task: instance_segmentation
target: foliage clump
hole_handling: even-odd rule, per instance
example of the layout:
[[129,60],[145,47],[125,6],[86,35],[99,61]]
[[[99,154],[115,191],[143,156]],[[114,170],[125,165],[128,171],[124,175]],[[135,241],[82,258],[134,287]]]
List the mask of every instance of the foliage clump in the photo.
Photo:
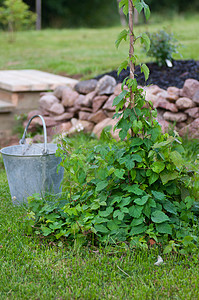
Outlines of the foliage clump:
[[[33,224],[37,229],[37,233],[47,236],[53,236],[57,239],[65,238],[69,241],[81,244],[89,242],[93,244],[127,242],[133,247],[140,245],[146,247],[151,240],[158,245],[170,242],[165,251],[169,252],[176,249],[176,240],[181,244],[185,243],[189,249],[194,249],[197,238],[193,233],[193,226],[196,220],[192,211],[194,200],[191,189],[192,185],[192,179],[195,169],[183,159],[184,148],[178,135],[163,134],[160,126],[155,118],[157,114],[150,102],[146,102],[143,88],[138,88],[134,73],[134,68],[136,60],[134,53],[134,43],[139,39],[149,48],[150,41],[145,34],[136,37],[133,32],[132,19],[133,6],[140,12],[143,8],[147,18],[150,14],[148,6],[143,0],[121,0],[125,15],[129,11],[129,31],[122,31],[118,38],[117,45],[129,35],[130,43],[130,50],[128,61],[121,64],[120,68],[128,63],[130,64],[130,78],[125,79],[122,85],[122,92],[114,99],[113,104],[117,109],[114,117],[119,119],[114,129],[119,129],[119,141],[112,139],[109,132],[104,130],[101,143],[94,143],[90,150],[81,146],[71,149],[69,140],[64,140],[57,153],[62,159],[61,166],[65,168],[67,176],[65,184],[66,192],[58,204],[51,205],[40,198],[30,198],[30,212],[28,216],[33,219]],[[142,63],[141,68],[147,80],[149,72],[146,65]]]
[[161,30],[155,33],[151,33],[147,32],[147,34],[149,37],[151,42],[149,51],[147,52],[147,56],[154,58],[158,65],[161,66],[168,65],[170,61],[171,63],[173,58],[173,54],[178,53],[178,49],[179,45],[173,35],[163,30]]
[[6,30],[7,30],[13,34],[14,32],[22,30],[31,28],[35,22],[36,18],[35,14],[29,10],[29,9],[28,5],[21,0],[4,0],[3,5],[0,9],[0,23],[1,23],[5,26]]

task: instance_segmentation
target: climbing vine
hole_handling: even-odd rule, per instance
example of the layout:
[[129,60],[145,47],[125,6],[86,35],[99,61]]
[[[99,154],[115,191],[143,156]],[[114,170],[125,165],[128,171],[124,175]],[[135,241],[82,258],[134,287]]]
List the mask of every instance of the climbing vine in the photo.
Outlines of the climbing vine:
[[[37,228],[37,233],[47,236],[52,236],[57,239],[62,238],[81,245],[89,242],[97,245],[101,243],[113,243],[124,242],[133,247],[141,244],[147,247],[147,243],[151,240],[158,245],[168,244],[165,252],[173,251],[176,240],[179,244],[179,249],[183,248],[183,242],[188,237],[190,249],[194,247],[197,237],[193,235],[194,226],[196,219],[192,211],[194,200],[192,193],[192,176],[196,169],[183,159],[184,148],[178,135],[163,134],[160,126],[156,120],[156,113],[150,102],[146,102],[143,88],[138,88],[134,72],[137,57],[134,52],[134,45],[139,39],[149,50],[150,42],[147,35],[143,34],[136,37],[133,30],[132,12],[135,6],[139,13],[143,10],[147,19],[150,14],[149,6],[142,0],[121,0],[120,5],[123,9],[125,15],[129,14],[129,30],[123,30],[119,35],[116,46],[129,37],[130,44],[129,57],[120,66],[118,72],[130,64],[130,77],[123,81],[121,94],[114,99],[113,103],[116,107],[114,118],[118,119],[115,129],[119,129],[120,142],[114,140],[107,129],[103,131],[101,141],[97,143],[93,142],[91,149],[81,146],[73,149],[69,140],[65,139],[57,154],[62,157],[62,166],[66,169],[67,179],[65,183],[66,192],[63,199],[57,204],[51,205],[44,199],[31,197],[29,219],[32,219],[32,226]],[[140,64],[141,69],[147,80],[149,73],[146,64]]]

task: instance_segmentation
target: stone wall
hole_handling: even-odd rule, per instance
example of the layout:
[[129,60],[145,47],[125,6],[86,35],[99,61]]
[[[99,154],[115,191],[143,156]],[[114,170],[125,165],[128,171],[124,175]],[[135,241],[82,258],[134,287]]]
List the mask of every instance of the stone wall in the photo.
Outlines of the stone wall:
[[[98,81],[94,79],[78,82],[74,89],[64,86],[57,87],[54,92],[46,93],[42,93],[39,102],[39,108],[35,111],[31,111],[28,115],[28,119],[37,114],[43,115],[46,123],[48,136],[52,136],[56,134],[66,134],[70,135],[81,130],[85,132],[92,132],[98,136],[100,135],[103,128],[108,125],[114,126],[118,120],[112,119],[115,109],[112,105],[115,97],[121,93],[121,83],[117,84],[113,77],[106,75]],[[152,101],[154,106],[158,112],[157,120],[161,125],[164,132],[167,131],[171,124],[175,124],[175,129],[182,135],[188,134],[189,137],[195,138],[199,138],[199,81],[192,79],[187,79],[184,84],[183,88],[179,89],[175,87],[169,87],[166,91],[155,85],[143,88],[147,101]],[[30,126],[33,130],[38,126],[42,125],[40,118],[34,118]],[[112,135],[117,136],[117,131]]]

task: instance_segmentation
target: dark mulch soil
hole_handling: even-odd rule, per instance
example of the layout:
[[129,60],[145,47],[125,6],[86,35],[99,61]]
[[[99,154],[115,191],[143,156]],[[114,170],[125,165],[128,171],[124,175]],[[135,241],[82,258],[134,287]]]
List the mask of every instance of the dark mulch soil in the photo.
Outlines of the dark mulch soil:
[[[199,80],[199,61],[191,60],[173,60],[173,67],[170,68],[165,66],[160,67],[155,63],[146,63],[149,68],[150,72],[149,78],[145,84],[144,75],[140,71],[140,67],[136,66],[135,72],[138,84],[141,85],[156,84],[161,88],[166,89],[170,86],[174,86],[180,88],[182,88],[185,80],[189,78]],[[114,77],[118,83],[123,81],[129,74],[129,67],[127,70],[123,70],[118,77],[116,70],[110,72],[106,74]],[[105,73],[96,77],[96,79],[100,79]]]

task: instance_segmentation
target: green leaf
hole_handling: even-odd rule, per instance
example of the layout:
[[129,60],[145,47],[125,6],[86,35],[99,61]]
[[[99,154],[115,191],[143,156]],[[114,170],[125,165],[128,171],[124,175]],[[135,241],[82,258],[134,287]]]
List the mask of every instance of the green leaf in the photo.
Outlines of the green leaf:
[[145,142],[140,138],[136,137],[132,139],[131,144],[132,148],[134,146],[139,146],[143,144]]
[[177,214],[177,210],[174,204],[168,200],[164,200],[162,204],[163,204],[163,208],[168,212],[176,215]]
[[147,215],[147,218],[150,218],[151,214],[151,205],[147,202],[144,206],[143,212],[146,217]]
[[131,154],[130,156],[129,154],[119,159],[119,163],[122,164],[124,163],[127,169],[130,170],[133,168],[134,168],[135,164],[133,160],[131,158]]
[[147,227],[143,224],[140,224],[140,225],[132,227],[130,232],[129,235],[137,235],[142,233],[146,231]]
[[160,174],[160,178],[161,178],[163,184],[166,184],[167,182],[175,179],[178,178],[178,172],[174,171],[172,172],[166,171],[168,170],[164,170],[163,173]]
[[156,199],[161,201],[165,199],[165,194],[161,192],[153,191],[152,189],[152,193],[153,195]]
[[99,211],[99,215],[102,217],[108,217],[113,211],[113,207],[107,207],[106,210],[102,211]]
[[143,217],[139,217],[141,218],[134,218],[130,225],[131,226],[136,226],[141,224],[144,223],[145,218]]
[[134,180],[136,177],[136,170],[134,169],[130,171],[132,181],[134,181]]
[[156,201],[154,199],[150,198],[148,202],[149,206],[155,208],[156,206]]
[[169,156],[172,161],[177,168],[181,169],[183,167],[184,163],[184,161],[180,153],[176,151],[171,151],[173,152],[170,152]]
[[118,36],[118,38],[115,43],[116,47],[117,48],[118,48],[122,40],[125,40],[126,41],[128,35],[128,31],[125,29],[123,30],[122,30]]
[[113,101],[113,105],[111,106],[115,106],[119,104],[125,97],[128,92],[127,90],[123,90],[119,95],[115,97]]
[[134,79],[130,78],[132,79],[129,79],[128,87],[131,87],[132,92],[135,92],[137,88],[137,81],[134,77]]
[[107,226],[111,231],[119,229],[119,227],[117,223],[117,222],[114,221],[116,220],[111,220],[107,222]]
[[41,229],[44,236],[47,236],[52,233],[52,229],[49,228],[44,226],[41,226]]
[[110,232],[109,231],[106,226],[102,225],[95,225],[94,228],[95,228],[97,232],[106,233]]
[[184,201],[185,201],[187,209],[189,209],[193,206],[194,202],[194,199],[189,196],[187,197],[186,197]]
[[144,15],[145,13],[146,20],[148,20],[150,16],[150,10],[148,5],[142,0],[141,0],[144,10]]
[[120,0],[119,4],[119,8],[123,8],[123,12],[125,15],[126,17],[128,13],[128,0]]
[[126,60],[122,62],[119,66],[117,74],[119,75],[124,68],[126,70],[128,65],[128,61]]
[[122,198],[122,200],[119,205],[121,207],[123,207],[129,205],[129,204],[132,200],[132,198],[130,197],[125,197],[127,198]]
[[141,197],[143,198],[138,198],[134,200],[135,203],[142,206],[148,201],[149,196],[147,195],[145,196]]
[[125,187],[124,190],[128,190],[126,191],[131,192],[137,195],[142,195],[143,194],[143,190],[140,189],[137,184],[133,184],[135,185]]
[[135,218],[139,218],[141,216],[143,208],[143,206],[134,205],[136,206],[131,206],[129,209],[129,213],[131,217]]
[[142,64],[141,67],[141,72],[144,73],[145,79],[146,82],[149,77],[149,69],[146,64]]
[[159,174],[159,173],[163,171],[165,167],[165,163],[164,162],[156,161],[158,162],[154,162],[151,166],[151,167],[153,171],[154,172]]
[[97,215],[93,220],[93,224],[99,224],[104,223],[109,221],[109,219],[105,218],[101,218]]
[[118,210],[116,210],[115,212],[114,210],[113,217],[113,218],[117,218],[118,216],[118,220],[121,220],[119,221],[123,220],[124,216],[124,213],[122,211]]
[[133,161],[142,162],[142,157],[138,154],[133,154],[132,156],[131,154],[131,158]]
[[123,169],[115,169],[114,173],[118,178],[123,179],[124,179],[123,174],[124,176],[125,170]]
[[133,4],[140,15],[141,10],[142,12],[143,6],[142,1],[138,0],[133,0]]
[[160,211],[157,210],[153,212],[151,216],[151,220],[155,223],[162,223],[168,221],[170,221],[169,217],[164,213],[165,212]]
[[97,183],[96,187],[96,191],[98,192],[102,190],[107,187],[108,183],[107,181],[99,181],[101,182]]
[[148,52],[150,48],[150,40],[149,36],[145,33],[143,33],[143,35],[142,33],[140,37],[141,39],[141,43],[143,44],[144,43],[146,50],[146,52]]
[[170,225],[166,222],[160,224],[156,224],[156,230],[160,233],[164,233],[172,235],[170,234],[172,234],[172,230],[171,225]]
[[156,173],[152,173],[150,177],[149,178],[149,183],[150,185],[154,183],[154,182],[158,180],[159,176],[160,175]]

